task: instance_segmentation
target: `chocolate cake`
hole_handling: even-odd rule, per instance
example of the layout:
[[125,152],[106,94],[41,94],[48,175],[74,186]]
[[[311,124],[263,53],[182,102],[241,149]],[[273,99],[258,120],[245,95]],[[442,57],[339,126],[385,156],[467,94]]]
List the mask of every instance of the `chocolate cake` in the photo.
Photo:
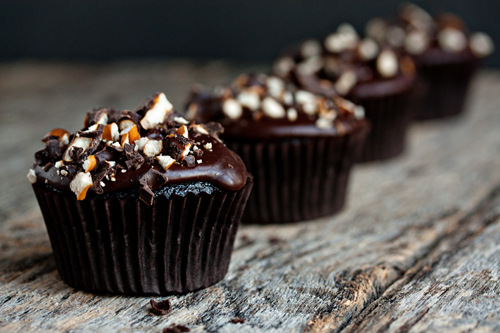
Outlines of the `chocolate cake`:
[[103,108],[96,109],[88,113],[82,130],[72,134],[62,129],[54,129],[43,138],[46,148],[35,154],[36,162],[28,174],[45,220],[59,273],[64,281],[75,288],[93,292],[105,292],[141,295],[183,293],[206,287],[220,281],[226,273],[237,228],[251,188],[252,182],[241,159],[233,152],[226,148],[218,137],[223,128],[217,122],[203,125],[189,122],[175,111],[163,93],[157,93],[147,100],[134,112]]

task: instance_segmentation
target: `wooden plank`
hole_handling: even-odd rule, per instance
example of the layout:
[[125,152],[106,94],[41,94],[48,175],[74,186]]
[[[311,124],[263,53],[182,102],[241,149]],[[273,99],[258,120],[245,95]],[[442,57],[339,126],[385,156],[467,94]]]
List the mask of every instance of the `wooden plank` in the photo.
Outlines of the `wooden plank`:
[[403,278],[389,288],[380,298],[365,309],[355,321],[343,331],[348,332],[363,332],[368,330],[372,332],[452,332],[460,331],[493,332],[500,332],[500,316],[498,310],[500,306],[500,284],[498,279],[500,275],[500,218],[500,187],[485,205],[484,211],[469,218],[478,219],[479,224],[492,224],[484,229],[476,229],[475,234],[469,230],[461,230],[460,234],[467,235],[457,244],[451,238],[445,241],[428,256],[407,272]]
[[[364,324],[363,318],[370,318],[367,312],[391,286],[411,284],[413,280],[406,277],[425,270],[421,262],[440,258],[447,253],[459,249],[469,238],[471,242],[495,219],[484,218],[485,212],[495,215],[498,198],[500,137],[497,133],[500,116],[496,109],[500,84],[499,72],[485,72],[474,83],[470,114],[465,118],[433,124],[418,124],[411,129],[409,153],[403,158],[381,164],[362,165],[356,168],[351,186],[349,207],[340,215],[292,225],[280,226],[245,226],[241,228],[228,274],[224,280],[213,287],[183,296],[170,297],[174,310],[168,317],[149,316],[149,297],[102,296],[84,293],[68,287],[58,279],[41,216],[36,209],[22,217],[9,219],[0,226],[0,329],[13,332],[26,330],[49,331],[158,331],[174,322],[198,330],[232,332],[339,331],[354,323]],[[150,69],[147,65],[115,64],[108,67],[92,66],[79,72],[70,65],[55,65],[72,73],[81,72],[83,83],[59,87],[70,79],[56,79],[44,89],[58,91],[44,95],[40,93],[33,97],[21,92],[23,84],[8,88],[0,79],[0,92],[4,89],[19,97],[0,101],[0,110],[17,109],[21,114],[6,116],[10,124],[16,124],[21,118],[31,115],[28,106],[42,104],[52,119],[32,128],[41,131],[40,136],[69,105],[78,105],[79,113],[96,96],[113,96],[117,107],[130,106],[135,82],[140,90],[155,90],[164,75],[159,69],[177,70],[179,63],[159,62]],[[228,76],[243,68],[216,64],[194,65],[186,62],[186,77],[201,79],[209,83],[212,75],[221,72]],[[27,181],[11,182],[19,187],[16,196],[27,199],[25,205],[18,206],[1,196],[0,201],[8,202],[13,211],[27,210],[35,206]],[[12,71],[9,77],[16,77],[38,66],[21,64],[17,69],[0,67],[0,72]],[[17,158],[9,143],[5,144],[0,122],[0,151]],[[32,140],[22,139],[20,145],[34,151]],[[234,316],[246,319],[244,324],[230,323]],[[74,113],[63,117],[68,125],[73,121]],[[5,193],[7,178],[1,178],[0,187]],[[16,168],[23,161],[29,165],[31,159],[17,159]],[[496,289],[497,280],[491,280]]]

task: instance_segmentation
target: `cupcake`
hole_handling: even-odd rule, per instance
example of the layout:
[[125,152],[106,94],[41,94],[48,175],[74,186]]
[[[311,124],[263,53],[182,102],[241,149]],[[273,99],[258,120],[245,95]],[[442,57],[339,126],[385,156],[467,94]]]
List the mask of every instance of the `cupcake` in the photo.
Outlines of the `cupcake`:
[[34,154],[36,162],[28,174],[44,218],[60,276],[69,286],[92,292],[135,295],[185,293],[209,286],[221,280],[226,274],[236,233],[252,184],[243,162],[235,153],[227,149],[217,136],[222,130],[221,124],[211,123],[203,125],[189,122],[175,111],[163,93],[152,95],[136,112],[101,108],[88,113],[82,130],[72,134],[62,129],[54,129],[43,138],[46,148]]
[[261,74],[253,75],[245,75],[240,76],[229,85],[210,92],[202,91],[198,86],[192,91],[188,104],[188,118],[201,122],[220,121],[224,127],[224,132],[221,136],[228,147],[239,154],[250,173],[254,174],[254,187],[243,215],[243,222],[260,224],[281,223],[309,220],[338,212],[344,205],[347,185],[351,168],[365,139],[367,128],[363,108],[337,96],[332,99],[318,96],[304,90],[298,90],[278,77]]
[[409,103],[410,92],[414,82],[415,74],[414,65],[410,57],[402,57],[399,52],[387,45],[380,44],[370,37],[362,39],[351,25],[344,23],[338,27],[337,31],[327,36],[323,42],[309,40],[285,53],[275,61],[273,68],[275,74],[310,92],[329,97],[342,96],[351,101],[364,107],[367,119],[371,124],[371,129],[360,157],[361,162],[387,159],[401,154],[405,147],[406,130],[411,118]]
[[490,37],[484,33],[469,33],[463,21],[453,14],[443,14],[434,18],[421,8],[412,4],[407,4],[402,6],[397,20],[392,25],[379,18],[372,19],[366,26],[366,34],[381,42],[386,42],[412,57],[417,67],[417,80],[414,91],[413,111],[415,118],[421,120],[443,118],[460,114],[463,110],[469,84],[481,60],[493,52],[494,46]]

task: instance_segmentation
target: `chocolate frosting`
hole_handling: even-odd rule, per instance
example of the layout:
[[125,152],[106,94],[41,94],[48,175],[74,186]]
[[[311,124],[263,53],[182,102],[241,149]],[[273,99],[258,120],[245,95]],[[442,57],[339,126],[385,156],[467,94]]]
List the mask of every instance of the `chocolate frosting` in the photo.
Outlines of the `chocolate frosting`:
[[[366,125],[363,112],[359,107],[337,96],[332,99],[327,99],[327,103],[336,111],[336,116],[331,127],[318,126],[318,120],[322,117],[320,113],[306,113],[302,104],[298,102],[296,97],[297,89],[292,86],[287,86],[283,91],[292,92],[293,101],[288,103],[279,98],[275,99],[286,109],[293,108],[296,112],[296,117],[292,120],[287,116],[273,118],[275,117],[266,116],[262,109],[262,105],[255,110],[251,110],[247,107],[243,106],[242,114],[236,118],[231,118],[224,114],[222,104],[229,98],[236,98],[240,92],[250,89],[259,90],[261,100],[269,95],[268,88],[265,83],[267,76],[260,74],[245,74],[224,88],[222,94],[211,93],[197,88],[192,90],[188,103],[188,110],[196,110],[196,113],[188,115],[193,119],[200,122],[215,121],[220,122],[224,127],[224,132],[221,137],[233,140],[277,140],[304,137],[325,137],[340,136],[362,130]],[[247,83],[241,86],[237,84],[247,79]],[[355,115],[354,108],[361,112]],[[255,86],[265,88],[262,90],[256,89]],[[317,96],[314,98],[319,98],[321,103],[321,97]]]
[[[155,94],[136,112],[115,110],[104,108],[89,112],[85,121],[85,129],[72,135],[61,129],[54,130],[44,137],[47,148],[35,154],[37,160],[29,174],[30,181],[44,183],[63,191],[73,191],[79,196],[82,191],[74,184],[79,174],[86,182],[82,200],[87,190],[100,194],[136,188],[140,190],[139,198],[148,204],[152,204],[152,191],[165,185],[192,182],[206,182],[230,191],[237,191],[245,185],[247,178],[247,171],[240,157],[225,147],[218,137],[221,126],[215,123],[203,125],[190,123],[172,109],[170,104],[163,94]],[[152,151],[147,147],[149,143],[157,144]],[[118,128],[119,124],[128,126],[120,132]],[[126,132],[129,127],[136,127],[137,133],[132,130]],[[163,99],[162,106],[158,101],[160,95]],[[114,127],[114,134],[110,134],[111,127]],[[87,184],[91,178],[92,185]]]
[[[206,151],[202,157],[202,163],[192,167],[188,167],[181,164],[174,164],[166,171],[156,163],[152,165],[148,164],[143,164],[139,169],[127,171],[126,173],[118,172],[115,175],[116,181],[106,181],[106,186],[102,188],[105,193],[140,187],[139,179],[151,169],[164,173],[168,180],[166,184],[173,184],[197,181],[205,181],[226,189],[231,191],[235,191],[241,189],[245,185],[247,176],[246,168],[239,157],[232,151],[226,148],[222,143],[207,135],[198,135],[191,137],[203,145],[207,143],[212,143],[212,152]],[[46,179],[48,184],[60,190],[64,191],[69,190],[69,185],[72,179],[57,174],[57,169],[53,164],[46,172],[43,166],[35,164],[34,168],[39,182],[45,183]],[[102,161],[109,160],[103,152]],[[159,187],[161,186],[152,186],[152,190]]]
[[336,119],[336,126],[328,129],[318,128],[315,124],[315,119],[304,114],[300,114],[295,122],[292,123],[286,119],[271,119],[267,118],[260,121],[255,121],[249,117],[236,120],[222,119],[221,121],[225,129],[225,131],[222,137],[234,140],[266,140],[290,138],[303,137],[322,137],[341,136],[345,134],[360,130],[367,124],[364,119],[359,120],[353,117],[345,117],[340,119]]
[[[406,3],[399,8],[399,15],[395,19],[387,20],[375,18],[369,21],[366,28],[367,34],[381,42],[390,44],[401,52],[409,54],[413,58],[417,65],[433,65],[459,63],[477,60],[491,54],[494,49],[494,44],[491,38],[485,33],[470,33],[464,21],[453,13],[446,13],[433,16],[420,7],[414,4]],[[393,38],[396,29],[400,38]]]
[[[415,78],[414,75],[405,75],[400,72],[395,77],[389,78],[371,77],[371,78],[357,83],[348,94],[346,98],[355,102],[361,99],[370,98],[376,98],[382,96],[388,96],[398,94],[402,92],[407,91],[412,87]],[[338,93],[332,85],[325,85],[324,80],[325,76],[321,74],[316,74],[312,75],[302,74],[295,70],[290,73],[291,80],[304,89],[313,93],[329,97],[333,97],[338,95]],[[363,70],[360,65],[358,70],[362,71]]]
[[[415,68],[413,60],[402,51],[394,48],[386,43],[380,43],[369,37],[361,38],[351,25],[343,24],[338,30],[327,37],[322,43],[312,40],[307,41],[298,46],[290,48],[283,53],[281,57],[277,59],[273,67],[273,73],[291,82],[301,88],[323,96],[332,97],[340,95],[349,100],[356,102],[364,98],[374,98],[397,94],[409,90],[412,86],[415,76]],[[317,44],[316,54],[304,54],[304,47],[313,42]],[[354,76],[353,82],[349,84],[342,82],[342,76],[349,72]],[[338,39],[337,52],[328,47],[328,39]],[[393,65],[378,60],[381,56],[389,57]],[[288,64],[283,68],[284,62]]]
[[469,47],[459,52],[451,53],[445,52],[438,46],[434,45],[426,50],[422,54],[413,56],[413,58],[417,66],[420,65],[434,65],[447,64],[462,63],[472,61],[480,61],[473,53]]

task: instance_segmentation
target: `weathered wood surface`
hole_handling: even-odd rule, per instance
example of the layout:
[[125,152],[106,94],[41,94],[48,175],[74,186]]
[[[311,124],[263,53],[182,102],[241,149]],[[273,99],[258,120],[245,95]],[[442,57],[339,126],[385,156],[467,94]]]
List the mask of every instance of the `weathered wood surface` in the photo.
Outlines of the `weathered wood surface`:
[[[71,65],[22,63],[0,65],[0,154],[5,157],[0,163],[0,210],[2,222],[0,228],[0,330],[12,332],[23,331],[146,331],[157,332],[175,322],[189,327],[194,331],[247,332],[311,332],[387,330],[412,332],[481,329],[488,331],[498,330],[500,295],[499,269],[500,211],[500,113],[496,110],[499,104],[500,72],[484,72],[474,83],[468,115],[460,119],[430,124],[417,124],[411,130],[409,151],[405,157],[386,163],[358,166],[353,174],[348,207],[341,215],[287,226],[245,226],[240,229],[229,273],[223,281],[210,288],[183,296],[169,297],[175,310],[168,316],[149,316],[149,297],[130,297],[88,294],[69,288],[59,280],[41,217],[25,176],[34,151],[42,146],[38,140],[48,129],[56,125],[73,130],[80,126],[81,116],[75,117],[93,105],[133,106],[152,91],[163,90],[175,104],[181,103],[191,82],[200,81],[210,84],[221,83],[249,66],[228,66],[221,63],[194,64],[182,61],[158,62]],[[230,323],[234,317],[247,319],[243,324]]]
[[500,332],[500,300],[498,296],[500,292],[499,274],[500,270],[500,222],[498,218],[500,211],[500,198],[497,193],[485,207],[488,212],[473,217],[481,224],[488,224],[496,219],[496,222],[484,229],[479,229],[478,233],[471,233],[457,244],[449,243],[444,247],[436,250],[406,273],[405,277],[393,284],[384,295],[365,309],[353,323],[346,328],[345,332],[369,331],[378,332],[399,332],[403,331],[422,332],[465,332],[469,331],[492,332]]

